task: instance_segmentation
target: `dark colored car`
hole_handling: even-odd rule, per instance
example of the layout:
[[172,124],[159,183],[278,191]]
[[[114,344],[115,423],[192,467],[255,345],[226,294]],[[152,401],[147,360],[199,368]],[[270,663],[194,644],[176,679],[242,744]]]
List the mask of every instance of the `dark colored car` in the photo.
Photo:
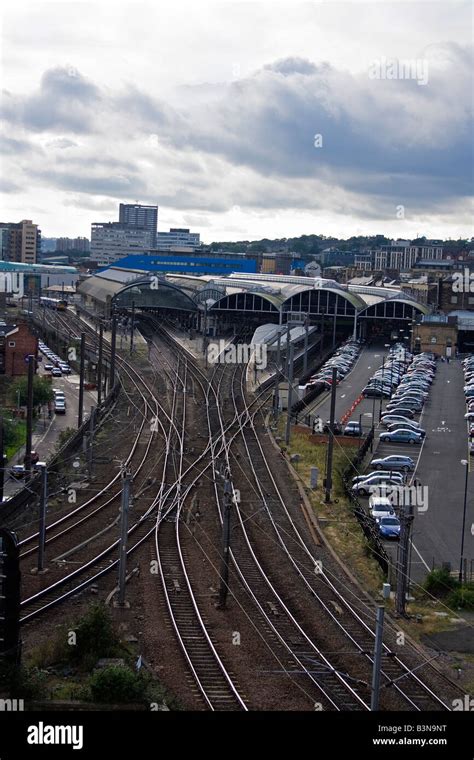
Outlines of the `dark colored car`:
[[400,523],[399,519],[395,516],[389,516],[377,518],[377,523],[380,536],[384,539],[389,540],[389,539],[398,540],[400,537]]

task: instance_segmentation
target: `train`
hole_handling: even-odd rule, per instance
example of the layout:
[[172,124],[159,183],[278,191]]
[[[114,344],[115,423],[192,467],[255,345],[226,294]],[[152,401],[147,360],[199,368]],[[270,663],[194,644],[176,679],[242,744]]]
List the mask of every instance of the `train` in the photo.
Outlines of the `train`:
[[40,297],[40,305],[44,307],[51,308],[55,310],[64,311],[67,309],[68,304],[67,300],[51,298],[47,297]]

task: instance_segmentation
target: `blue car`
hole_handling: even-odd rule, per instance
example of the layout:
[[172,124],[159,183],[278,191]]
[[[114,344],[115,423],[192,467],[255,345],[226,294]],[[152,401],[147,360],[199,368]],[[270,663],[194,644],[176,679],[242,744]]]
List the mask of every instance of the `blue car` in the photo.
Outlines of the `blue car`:
[[380,434],[380,442],[408,443],[411,445],[416,444],[421,444],[422,440],[422,436],[413,431],[400,429],[398,429],[393,431]]
[[400,537],[400,521],[396,516],[392,516],[380,517],[377,521],[378,525],[379,533],[382,538],[387,540],[391,539],[398,540]]

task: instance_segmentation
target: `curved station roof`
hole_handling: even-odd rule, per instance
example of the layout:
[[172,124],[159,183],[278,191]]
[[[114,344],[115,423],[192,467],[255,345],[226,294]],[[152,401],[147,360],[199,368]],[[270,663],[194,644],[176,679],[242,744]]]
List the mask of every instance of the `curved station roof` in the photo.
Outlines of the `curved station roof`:
[[233,273],[228,277],[182,275],[176,274],[165,275],[122,268],[118,264],[85,280],[78,288],[78,292],[107,306],[113,301],[119,306],[127,309],[134,301],[138,308],[170,308],[192,310],[207,308],[210,313],[236,312],[257,313],[290,313],[347,317],[359,316],[377,318],[413,318],[416,313],[428,314],[429,310],[426,306],[396,287],[381,287],[362,285],[344,285],[330,279],[264,274]]

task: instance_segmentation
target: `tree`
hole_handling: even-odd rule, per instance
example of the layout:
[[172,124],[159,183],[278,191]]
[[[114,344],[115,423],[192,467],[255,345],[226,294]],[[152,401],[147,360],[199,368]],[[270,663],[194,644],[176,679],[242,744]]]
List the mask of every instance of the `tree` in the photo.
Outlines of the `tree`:
[[[36,407],[45,404],[53,399],[53,392],[49,381],[36,375],[33,380],[33,406]],[[27,403],[28,379],[25,375],[17,380],[10,386],[9,395],[12,405],[16,405],[18,401],[18,390],[19,392],[19,404],[24,407]]]

